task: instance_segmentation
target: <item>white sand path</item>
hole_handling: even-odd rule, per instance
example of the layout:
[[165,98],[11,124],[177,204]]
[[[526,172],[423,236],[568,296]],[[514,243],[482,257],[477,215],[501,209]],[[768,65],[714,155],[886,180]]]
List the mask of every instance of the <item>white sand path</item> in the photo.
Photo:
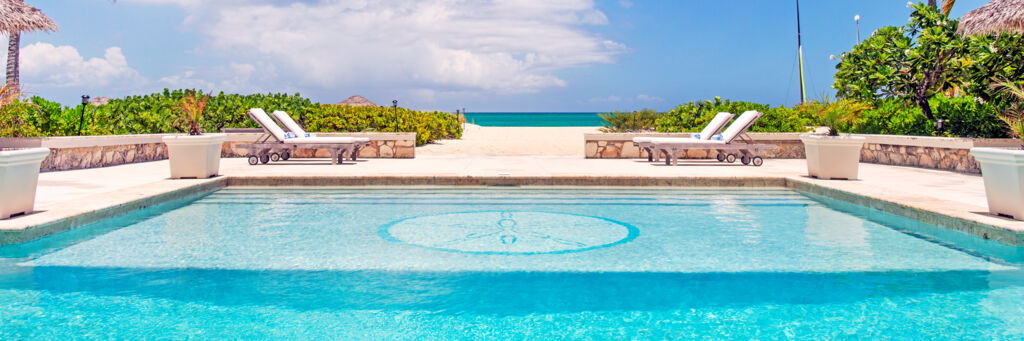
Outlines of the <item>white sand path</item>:
[[530,155],[553,156],[584,156],[584,133],[598,133],[598,127],[482,127],[477,125],[467,124],[462,138],[458,140],[443,140],[416,148],[416,156],[445,155]]

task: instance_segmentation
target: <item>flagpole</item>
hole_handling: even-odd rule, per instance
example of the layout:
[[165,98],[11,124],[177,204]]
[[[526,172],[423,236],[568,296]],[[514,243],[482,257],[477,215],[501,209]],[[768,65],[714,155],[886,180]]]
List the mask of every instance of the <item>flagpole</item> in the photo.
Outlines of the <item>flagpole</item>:
[[800,103],[803,104],[806,100],[806,93],[804,73],[803,57],[802,48],[802,42],[800,24],[799,1],[800,0],[796,0],[797,27],[798,46],[800,74],[800,91],[801,89],[800,97],[801,95]]

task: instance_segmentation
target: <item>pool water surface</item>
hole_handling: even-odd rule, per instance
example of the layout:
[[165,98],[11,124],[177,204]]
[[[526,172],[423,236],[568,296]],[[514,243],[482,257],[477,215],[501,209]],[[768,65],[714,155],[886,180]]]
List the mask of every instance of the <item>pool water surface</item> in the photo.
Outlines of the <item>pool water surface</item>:
[[112,338],[499,339],[624,338],[632,339],[725,338],[894,338],[1019,339],[1024,337],[1024,278],[1018,249],[873,211],[785,189],[445,189],[257,188],[239,187],[147,209],[26,244],[0,247],[0,339]]

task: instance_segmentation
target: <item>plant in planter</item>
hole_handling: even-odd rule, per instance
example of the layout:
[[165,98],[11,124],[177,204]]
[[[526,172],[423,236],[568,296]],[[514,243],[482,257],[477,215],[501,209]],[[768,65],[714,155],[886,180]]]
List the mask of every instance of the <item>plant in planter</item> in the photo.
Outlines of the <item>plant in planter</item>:
[[[971,149],[971,155],[979,162],[984,181],[989,209],[991,213],[1012,217],[1018,220],[1024,220],[1024,151],[1020,148],[1005,149],[1001,148],[986,148],[980,147]],[[1008,126],[1012,134],[1017,136],[1024,144],[1024,109],[1021,104],[1024,100],[1024,90],[1017,84],[1007,81],[1002,81],[993,85],[993,89],[1001,92],[1005,97],[1014,100],[1000,113],[1000,117]]]
[[174,121],[175,128],[183,132],[187,131],[188,135],[180,135],[166,136],[162,139],[167,146],[170,163],[171,178],[207,178],[218,174],[222,144],[225,138],[225,134],[203,134],[199,124],[206,110],[206,105],[210,96],[206,95],[200,98],[196,92],[188,92],[182,98],[177,107],[182,116]]
[[854,179],[858,177],[860,153],[864,143],[865,138],[838,133],[841,129],[849,128],[856,117],[863,111],[872,109],[870,105],[851,99],[846,99],[835,101],[826,96],[822,101],[811,101],[798,106],[797,110],[818,117],[825,134],[805,134],[800,137],[805,147],[805,151],[809,176],[821,179]]
[[[49,155],[49,148],[28,148],[20,149],[14,148],[8,149],[0,148],[0,199],[0,219],[5,219],[11,216],[31,212],[34,208],[34,202],[41,162]],[[0,128],[9,124],[11,132],[17,132],[24,123],[12,119],[8,121],[7,117],[14,117],[12,110],[19,110],[20,106],[19,99],[21,95],[16,86],[8,85],[0,87],[0,118],[2,122]]]

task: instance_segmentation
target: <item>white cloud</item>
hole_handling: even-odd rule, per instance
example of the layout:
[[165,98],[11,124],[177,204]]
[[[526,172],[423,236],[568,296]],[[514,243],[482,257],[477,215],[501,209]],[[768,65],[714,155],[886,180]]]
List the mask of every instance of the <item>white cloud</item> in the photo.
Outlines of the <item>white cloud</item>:
[[65,87],[129,87],[146,81],[136,70],[129,66],[127,60],[119,47],[111,47],[106,49],[103,58],[95,57],[87,59],[80,55],[77,49],[71,46],[57,46],[46,43],[36,43],[22,47],[20,52],[21,64],[20,70],[22,83],[29,85],[35,85]]
[[590,98],[587,102],[594,103],[625,103],[629,104],[638,103],[653,103],[665,101],[661,98],[644,94],[640,94],[632,97],[624,97],[612,95],[605,97],[598,97]]
[[661,102],[665,100],[659,97],[642,94],[635,96],[636,101],[641,102]]
[[630,0],[619,0],[619,2],[618,2],[621,7],[628,9],[633,7],[634,5],[634,3]]
[[597,97],[589,99],[588,101],[592,103],[614,103],[621,102],[622,98],[618,96],[610,95],[612,96],[602,97]]
[[[592,0],[462,0],[310,1],[291,3],[273,0],[236,1],[134,0],[138,2],[176,4],[188,10],[189,18],[208,39],[198,51],[215,51],[232,57],[236,65],[264,63],[278,70],[279,83],[309,85],[330,88],[352,85],[398,89],[409,93],[426,89],[433,91],[479,91],[495,93],[521,93],[568,85],[554,73],[559,70],[595,64],[613,63],[617,54],[628,51],[624,45],[587,32],[586,25],[607,25],[608,17],[596,9]],[[266,77],[244,78],[223,81],[240,87],[240,82],[269,81]],[[258,76],[260,71],[236,69],[232,74]]]

